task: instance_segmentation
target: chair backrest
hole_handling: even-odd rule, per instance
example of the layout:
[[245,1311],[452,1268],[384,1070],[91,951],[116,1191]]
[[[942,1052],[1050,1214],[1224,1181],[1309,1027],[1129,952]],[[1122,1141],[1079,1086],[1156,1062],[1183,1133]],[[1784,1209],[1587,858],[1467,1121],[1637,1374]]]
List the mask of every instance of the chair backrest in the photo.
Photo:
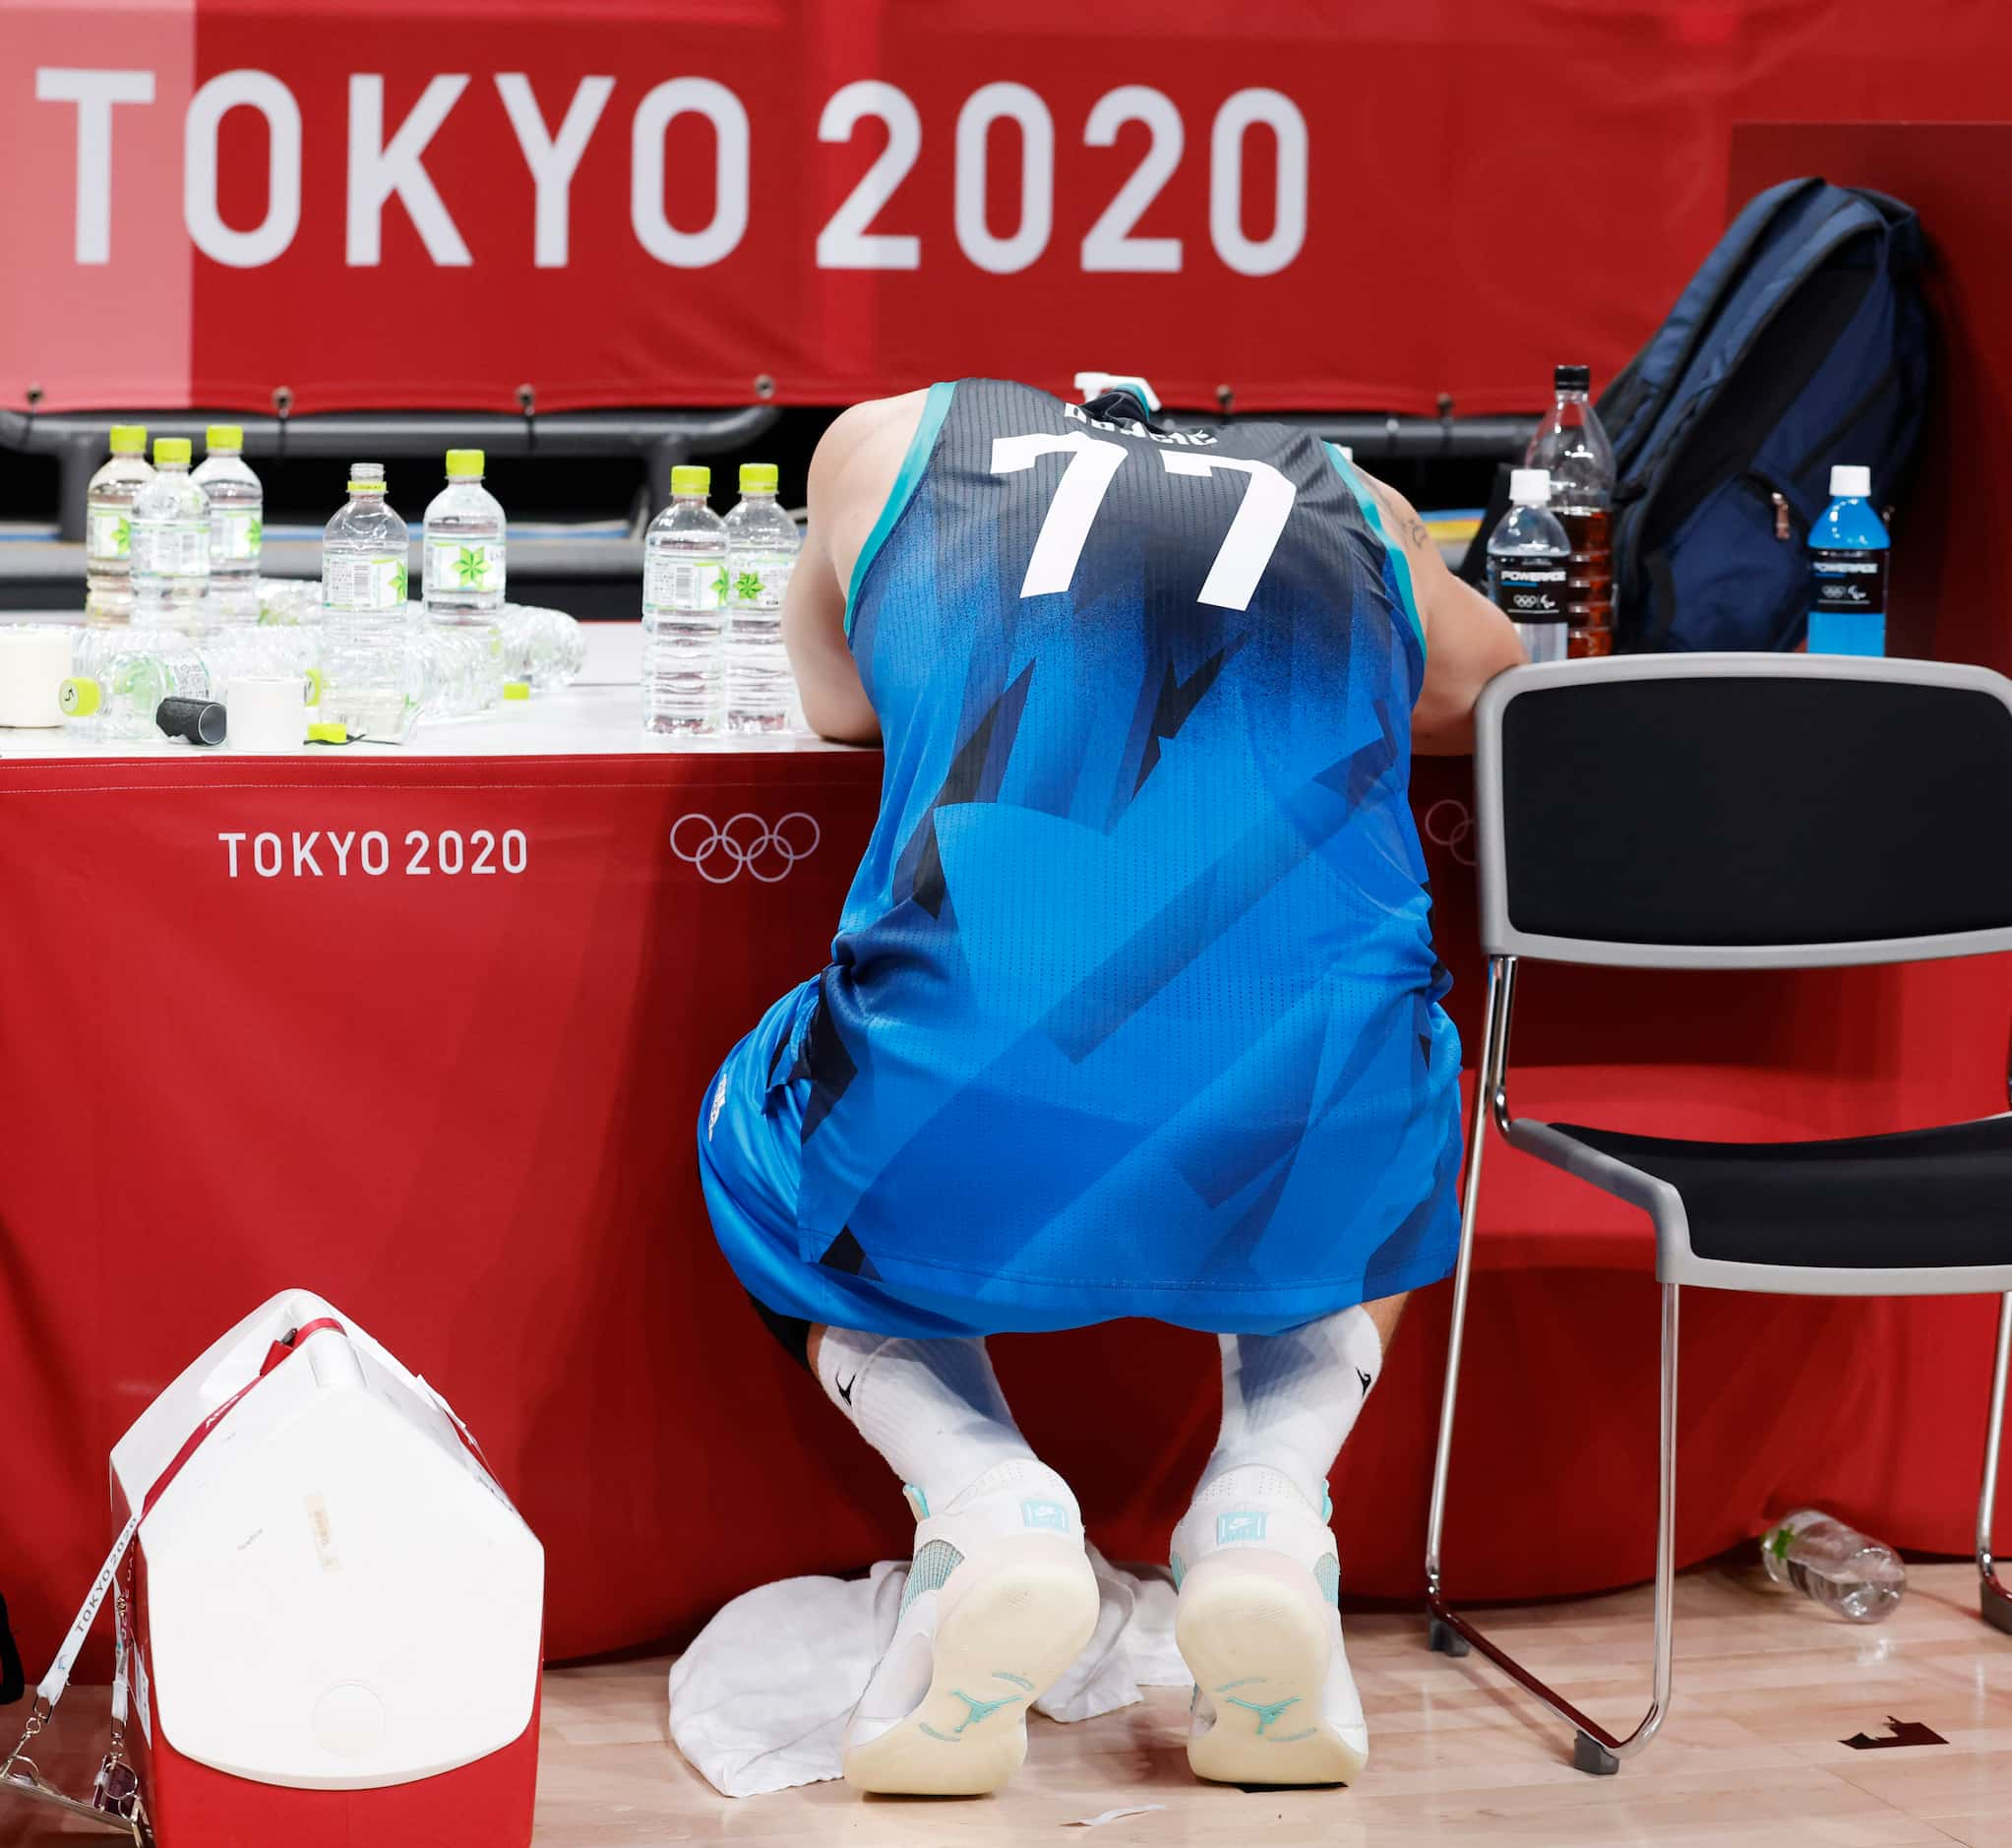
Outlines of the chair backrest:
[[2012,950],[2012,682],[1983,668],[1898,659],[1752,654],[1672,654],[1565,662],[1513,670],[1489,685],[1477,709],[1476,765],[1483,946],[1489,954],[1637,966],[1747,968],[1896,961]]

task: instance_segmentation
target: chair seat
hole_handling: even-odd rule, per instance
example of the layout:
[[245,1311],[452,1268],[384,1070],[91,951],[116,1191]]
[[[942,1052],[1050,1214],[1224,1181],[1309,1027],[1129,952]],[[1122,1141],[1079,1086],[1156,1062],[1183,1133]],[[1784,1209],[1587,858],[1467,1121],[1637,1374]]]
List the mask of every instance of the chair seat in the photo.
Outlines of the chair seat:
[[1811,1142],[1733,1143],[1664,1140],[1573,1125],[1552,1124],[1556,1133],[1671,1184],[1683,1199],[1693,1253],[1702,1258],[1745,1263],[1864,1269],[1991,1265],[2012,1263],[2012,1115],[1969,1123],[1882,1136]]

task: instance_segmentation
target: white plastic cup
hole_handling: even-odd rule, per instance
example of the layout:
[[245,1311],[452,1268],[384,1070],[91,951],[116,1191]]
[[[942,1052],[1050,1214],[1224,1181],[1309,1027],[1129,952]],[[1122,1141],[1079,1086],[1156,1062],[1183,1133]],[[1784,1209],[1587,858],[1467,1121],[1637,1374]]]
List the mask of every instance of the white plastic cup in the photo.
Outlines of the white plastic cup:
[[78,632],[65,626],[0,623],[0,727],[59,727],[65,722],[59,695],[63,681],[71,674],[75,639]]
[[281,676],[241,676],[229,681],[223,697],[228,715],[227,747],[240,752],[271,754],[296,752],[304,749],[309,712],[305,701],[305,679],[298,674]]

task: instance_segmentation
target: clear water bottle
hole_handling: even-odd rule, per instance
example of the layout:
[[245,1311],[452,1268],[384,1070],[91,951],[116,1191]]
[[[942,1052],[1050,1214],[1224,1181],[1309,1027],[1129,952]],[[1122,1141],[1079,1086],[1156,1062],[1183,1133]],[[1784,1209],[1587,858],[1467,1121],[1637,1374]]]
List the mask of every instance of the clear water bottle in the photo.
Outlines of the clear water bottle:
[[1789,1516],[1761,1538],[1761,1556],[1767,1571],[1774,1582],[1791,1585],[1851,1622],[1875,1623],[1889,1616],[1902,1600],[1906,1587],[1905,1566],[1890,1548],[1814,1509],[1803,1509]]
[[777,502],[778,471],[773,464],[746,463],[740,469],[741,500],[726,518],[728,600],[725,657],[725,708],[729,732],[781,732],[789,728],[794,686],[781,632],[781,603],[802,543],[795,522]]
[[137,492],[154,477],[146,456],[147,431],[143,425],[114,425],[109,434],[110,460],[93,474],[88,486],[87,544],[87,617],[97,623],[129,620],[133,603],[131,577],[131,518]]
[[552,693],[570,685],[583,668],[586,638],[580,624],[568,613],[544,607],[506,604],[500,623],[504,651],[506,684],[525,687],[527,695]]
[[257,590],[263,548],[263,489],[258,477],[242,459],[243,437],[239,426],[218,424],[208,427],[205,460],[191,478],[204,489],[210,504],[210,592],[218,619],[227,622],[256,622],[260,613]]
[[430,620],[416,604],[412,609],[414,637],[420,651],[423,678],[421,717],[427,719],[475,716],[493,710],[505,697],[505,649],[500,626],[494,622]]
[[655,733],[694,734],[717,730],[720,720],[724,609],[726,585],[726,526],[706,504],[711,472],[704,466],[682,465],[672,468],[672,503],[652,524],[645,537],[642,685],[644,730]]
[[1569,651],[1568,584],[1572,548],[1563,525],[1548,506],[1552,486],[1546,470],[1527,468],[1511,471],[1511,510],[1497,524],[1487,543],[1489,596],[1514,623],[1532,662],[1565,659]]
[[1550,415],[1539,425],[1526,454],[1525,466],[1545,470],[1552,479],[1552,507],[1571,543],[1567,616],[1571,656],[1609,655],[1614,647],[1612,563],[1610,524],[1616,466],[1611,443],[1589,399],[1590,369],[1582,365],[1561,365],[1555,369],[1555,400]]
[[1811,565],[1811,591],[1807,646],[1811,653],[1884,655],[1890,536],[1870,501],[1870,469],[1862,465],[1833,465],[1830,484],[1832,500],[1809,533],[1807,541]]
[[141,738],[158,735],[157,715],[162,702],[173,698],[209,702],[213,690],[212,670],[191,636],[166,628],[126,630],[119,642],[76,663],[77,671],[63,682],[58,697],[67,721],[88,736],[109,738]]
[[407,525],[387,504],[383,465],[361,462],[350,468],[349,500],[326,527],[323,560],[322,722],[345,726],[349,737],[403,742],[416,722],[423,693],[423,660],[405,609],[409,540]]
[[186,439],[161,437],[154,442],[154,475],[134,498],[131,524],[131,560],[134,600],[133,621],[144,624],[198,625],[211,619],[205,604],[210,583],[210,513],[207,495],[190,474],[191,443]]
[[483,487],[485,453],[480,450],[451,450],[446,453],[447,487],[429,504],[423,523],[423,598],[427,614],[437,621],[493,621],[504,606],[506,580],[506,519],[499,501]]

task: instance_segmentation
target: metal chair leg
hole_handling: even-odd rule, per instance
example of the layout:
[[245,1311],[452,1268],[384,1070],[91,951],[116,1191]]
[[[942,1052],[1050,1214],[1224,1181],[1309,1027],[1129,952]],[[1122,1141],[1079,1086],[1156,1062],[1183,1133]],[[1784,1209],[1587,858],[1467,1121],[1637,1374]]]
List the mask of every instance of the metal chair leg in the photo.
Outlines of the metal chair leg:
[[1994,1568],[1990,1532],[1994,1508],[2008,1380],[2008,1366],[2012,1366],[2012,1292],[2001,1299],[1977,1532],[1977,1560],[1981,1578],[1980,1599],[1983,1621],[2005,1632],[2012,1633],[2012,1593],[1999,1578]]
[[[1512,1012],[1515,963],[1508,957],[1491,963],[1488,1007],[1464,1183],[1461,1237],[1456,1271],[1448,1356],[1428,1526],[1427,1559],[1429,1647],[1455,1657],[1477,1648],[1575,1730],[1574,1767],[1597,1776],[1616,1773],[1620,1759],[1642,1750],[1655,1735],[1669,1709],[1673,1680],[1676,1471],[1679,1292],[1677,1284],[1664,1283],[1662,1303],[1658,1515],[1651,1705],[1628,1736],[1619,1739],[1587,1717],[1456,1612],[1445,1601],[1442,1582],[1442,1536],[1483,1144],[1490,1121],[1504,1116],[1503,1076]],[[1987,1459],[1987,1491],[1996,1456],[1996,1419]],[[2001,1326],[1999,1399],[2002,1405],[2005,1343]],[[2007,1326],[2012,1326],[2012,1296],[2008,1296]]]
[[1515,973],[1514,959],[1494,957],[1490,962],[1484,1025],[1462,1187],[1462,1214],[1455,1269],[1445,1376],[1429,1512],[1425,1566],[1429,1616],[1429,1647],[1455,1657],[1469,1653],[1468,1641],[1436,1615],[1441,1589],[1441,1545],[1467,1300],[1471,1274],[1480,1173],[1493,1107],[1501,1094]]

